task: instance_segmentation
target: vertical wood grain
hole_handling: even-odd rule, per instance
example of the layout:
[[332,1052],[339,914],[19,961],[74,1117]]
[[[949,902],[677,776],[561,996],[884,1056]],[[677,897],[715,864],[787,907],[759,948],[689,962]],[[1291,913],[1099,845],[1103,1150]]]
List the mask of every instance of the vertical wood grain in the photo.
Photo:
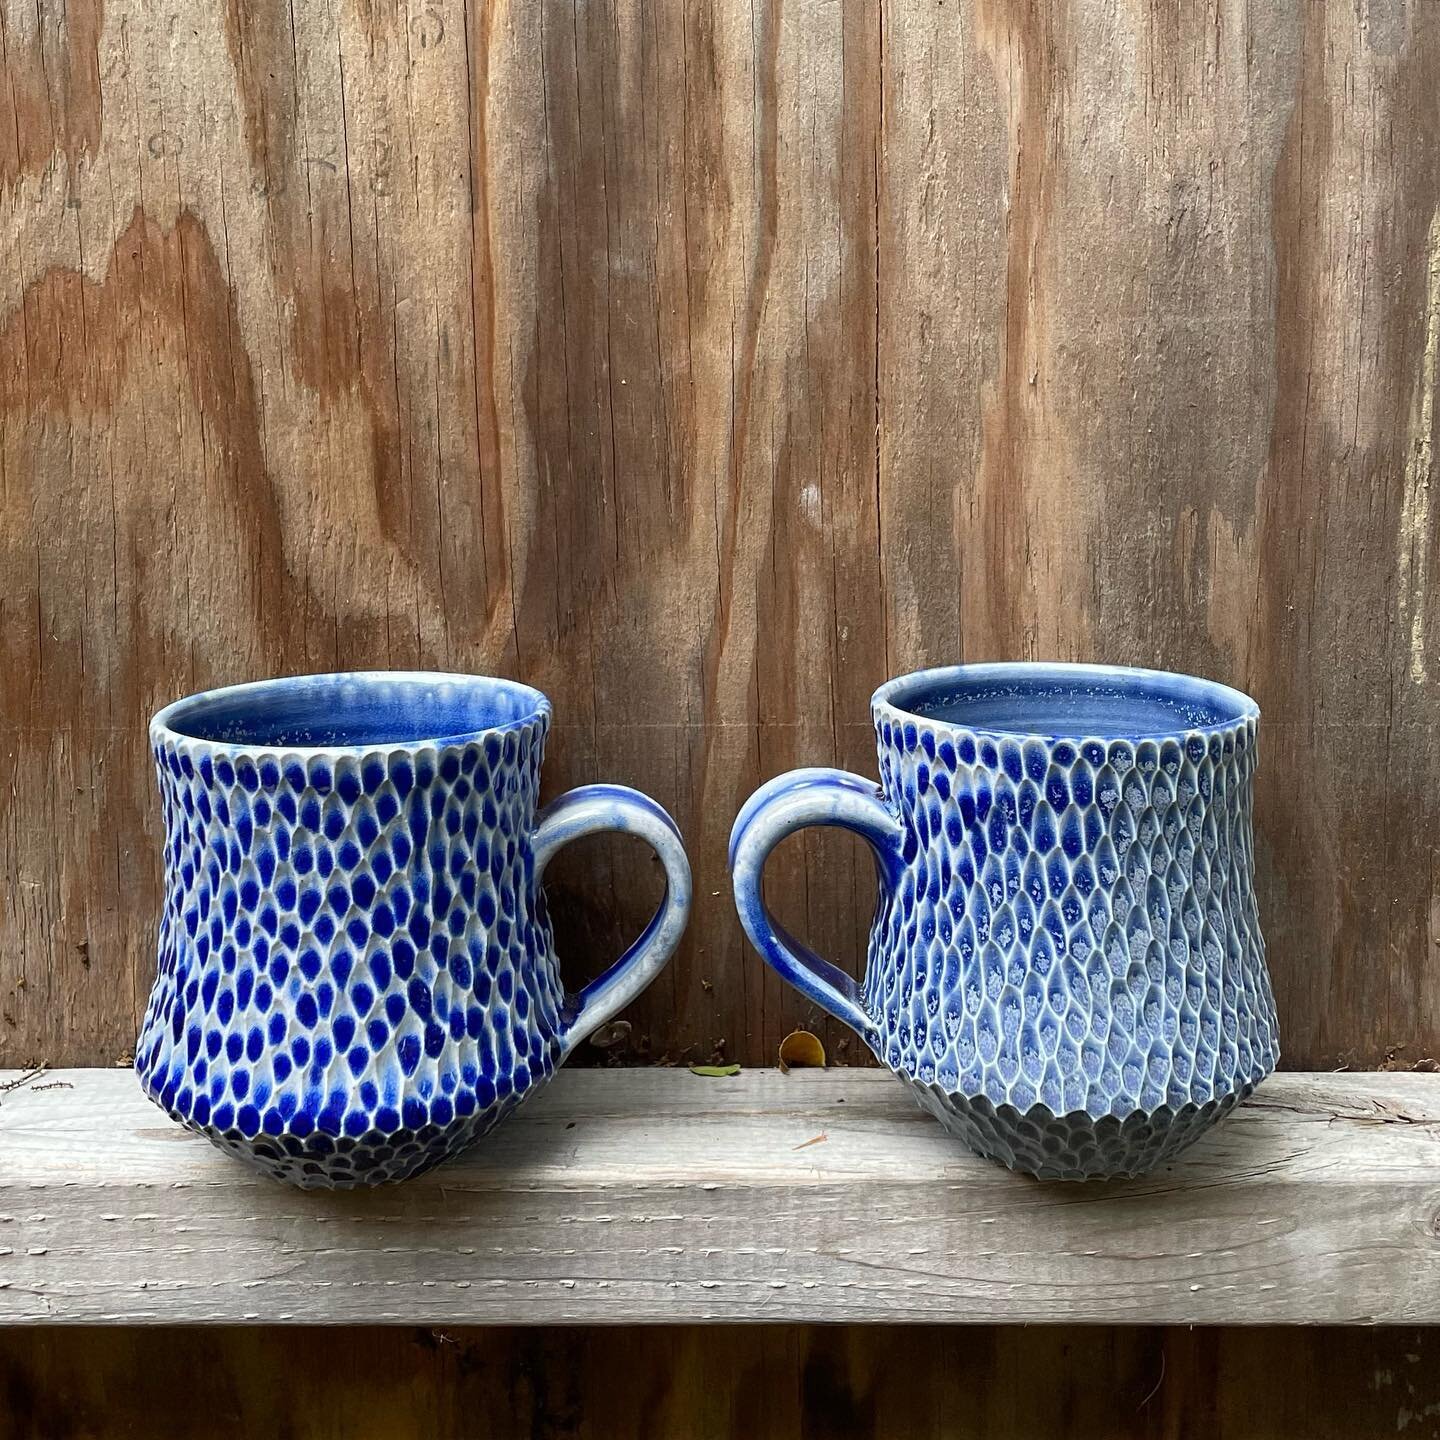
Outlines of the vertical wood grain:
[[[756,783],[789,765],[837,763],[874,773],[865,697],[886,674],[952,659],[1057,656],[1172,665],[1250,687],[1266,711],[1259,821],[1262,898],[1290,1063],[1410,1063],[1440,1051],[1440,518],[1434,497],[1440,288],[1440,27],[1427,4],[951,0],[925,5],[630,0],[268,4],[0,0],[0,1063],[110,1063],[129,1051],[151,973],[159,839],[143,724],[158,703],[197,686],[317,667],[438,665],[522,676],[556,701],[547,788],[606,777],[649,789],[682,823],[697,873],[695,923],[676,963],[634,1008],[626,1060],[728,1057],[769,1064],[786,1029],[818,1018],[745,950],[731,911],[723,848],[735,808]],[[570,973],[594,974],[643,923],[659,879],[638,847],[593,840],[556,863],[551,892]],[[776,909],[826,953],[857,962],[873,893],[868,860],[847,838],[823,833],[784,846],[771,873]]]
[[1063,1436],[1068,1440],[1188,1440],[1361,1440],[1398,1435],[1416,1440],[1440,1433],[1435,1331],[1005,1327],[773,1327],[623,1330],[548,1328],[529,1330],[75,1330],[0,1334],[0,1406],[15,1440],[80,1440],[84,1437],[264,1435],[438,1440],[479,1434],[545,1440],[615,1437],[799,1437],[834,1440]]

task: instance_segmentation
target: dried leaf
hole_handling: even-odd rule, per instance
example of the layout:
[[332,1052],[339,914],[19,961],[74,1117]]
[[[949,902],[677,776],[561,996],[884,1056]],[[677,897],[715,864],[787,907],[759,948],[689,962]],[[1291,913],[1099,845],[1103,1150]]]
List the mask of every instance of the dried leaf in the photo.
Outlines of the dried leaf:
[[628,1046],[632,1031],[631,1022],[624,1020],[618,1020],[601,1025],[589,1036],[589,1044],[597,1049],[608,1050]]
[[728,1077],[741,1074],[741,1067],[738,1063],[728,1065],[693,1065],[689,1067],[691,1073],[703,1077]]
[[781,1043],[779,1050],[779,1068],[783,1074],[794,1068],[826,1068],[826,1056],[822,1043],[813,1033],[803,1030],[796,1030],[787,1035]]

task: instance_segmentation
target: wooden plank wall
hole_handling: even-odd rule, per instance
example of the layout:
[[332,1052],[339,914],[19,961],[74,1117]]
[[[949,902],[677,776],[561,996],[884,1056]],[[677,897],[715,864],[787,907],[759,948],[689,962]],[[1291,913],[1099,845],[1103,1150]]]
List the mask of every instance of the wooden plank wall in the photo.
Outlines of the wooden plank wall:
[[1041,1440],[1041,1436],[1078,1440],[1420,1440],[1440,1434],[1440,1340],[1434,1330],[1325,1331],[1267,1330],[776,1327],[651,1330],[343,1330],[74,1331],[0,1335],[0,1415],[12,1440],[90,1440],[94,1437],[305,1437],[309,1440],[512,1440],[593,1440],[613,1436],[662,1440]]
[[[635,1011],[629,1060],[724,1056],[764,1064],[805,1008],[744,949],[729,901],[723,846],[736,806],[761,779],[800,762],[874,769],[866,697],[881,678],[923,664],[992,657],[1089,657],[1188,668],[1248,686],[1264,707],[1260,880],[1289,1063],[1310,1067],[1414,1062],[1440,1050],[1440,497],[1435,478],[1440,298],[1440,12],[1430,1],[1058,0],[680,0],[408,0],[0,0],[0,1063],[111,1063],[129,1051],[151,973],[158,825],[143,725],[158,703],[196,687],[281,672],[356,666],[437,666],[515,674],[546,688],[557,706],[549,789],[599,777],[642,785],[676,812],[695,858],[698,904],[685,950]],[[594,972],[644,920],[658,881],[638,850],[596,840],[555,869],[555,905],[575,978]],[[777,905],[822,951],[854,960],[872,904],[867,859],[844,836],[791,842],[774,864]]]
[[[111,1063],[129,1051],[151,973],[158,823],[142,730],[156,705],[188,689],[272,673],[354,666],[439,666],[521,675],[556,701],[549,789],[602,777],[642,785],[675,811],[691,844],[700,898],[685,950],[634,1012],[628,1060],[724,1056],[764,1064],[805,1009],[743,948],[728,900],[723,845],[735,807],[760,779],[801,762],[874,770],[865,698],[886,674],[961,658],[1070,657],[1179,666],[1248,686],[1266,710],[1259,821],[1264,914],[1291,1064],[1408,1064],[1440,1051],[1440,499],[1435,470],[1440,294],[1440,15],[1430,0],[926,0],[584,0],[229,0],[0,0],[0,1062]],[[0,1349],[0,1392],[13,1433],[57,1436],[256,1427],[266,1433],[787,1434],[1346,1435],[1435,1431],[1430,1337],[1118,1332],[463,1334],[9,1336]],[[594,841],[556,865],[551,897],[577,981],[641,925],[658,881],[636,849]],[[870,908],[868,862],[841,836],[790,844],[772,872],[778,908],[827,954],[856,956]]]

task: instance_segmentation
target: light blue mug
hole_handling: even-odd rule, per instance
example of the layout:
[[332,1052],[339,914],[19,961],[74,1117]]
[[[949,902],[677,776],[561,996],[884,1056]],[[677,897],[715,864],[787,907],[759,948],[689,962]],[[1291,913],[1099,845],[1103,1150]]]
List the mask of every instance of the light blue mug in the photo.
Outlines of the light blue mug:
[[[691,901],[691,870],[670,816],[645,795],[613,784],[580,787],[536,813],[551,706],[540,691],[506,680],[428,673],[372,672],[279,679],[196,694],[160,710],[149,729],[164,808],[165,884],[157,972],[134,1063],[145,1090],[174,1118],[278,1178],[306,1186],[346,1187],[406,1178],[475,1140],[548,1079],[577,1043],[646,988],[683,935]],[[573,995],[563,988],[541,885],[546,864],[570,840],[605,830],[637,835],[653,846],[665,869],[666,894],[645,932],[601,977]]]
[[[735,823],[729,848],[741,924],[762,956],[813,1002],[850,1025],[944,1125],[981,1154],[1045,1179],[1139,1174],[1172,1156],[1252,1090],[1278,1062],[1277,1022],[1256,907],[1251,806],[1259,709],[1249,697],[1218,683],[1160,672],[1087,664],[975,664],[921,672],[885,683],[871,699],[882,783],[834,770],[800,770],[771,781],[751,797]],[[816,955],[779,926],[762,899],[762,871],[769,852],[782,838],[810,824],[846,827],[866,839],[876,858],[880,892],[862,984]]]

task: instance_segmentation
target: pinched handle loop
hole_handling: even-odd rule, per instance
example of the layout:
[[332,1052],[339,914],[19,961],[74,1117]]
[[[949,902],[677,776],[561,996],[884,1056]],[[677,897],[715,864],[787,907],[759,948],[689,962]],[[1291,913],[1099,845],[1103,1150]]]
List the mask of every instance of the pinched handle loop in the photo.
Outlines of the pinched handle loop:
[[688,919],[692,895],[690,867],[678,829],[664,809],[642,793],[619,785],[597,784],[573,789],[542,810],[532,840],[535,885],[540,886],[546,866],[561,847],[583,836],[607,832],[630,834],[648,841],[661,861],[666,875],[666,894],[641,936],[598,978],[566,998],[563,1013],[562,1054],[568,1054],[576,1044],[639,995],[659,973],[680,941]]
[[894,895],[902,870],[902,835],[900,823],[885,803],[880,788],[873,782],[840,769],[798,769],[771,781],[755,792],[737,817],[730,840],[730,862],[736,906],[746,934],[764,959],[785,979],[815,1003],[850,1026],[873,1047],[877,1026],[866,1012],[855,980],[790,934],[775,919],[763,901],[763,869],[774,846],[793,832],[816,824],[848,829],[866,839],[874,854],[883,899]]

